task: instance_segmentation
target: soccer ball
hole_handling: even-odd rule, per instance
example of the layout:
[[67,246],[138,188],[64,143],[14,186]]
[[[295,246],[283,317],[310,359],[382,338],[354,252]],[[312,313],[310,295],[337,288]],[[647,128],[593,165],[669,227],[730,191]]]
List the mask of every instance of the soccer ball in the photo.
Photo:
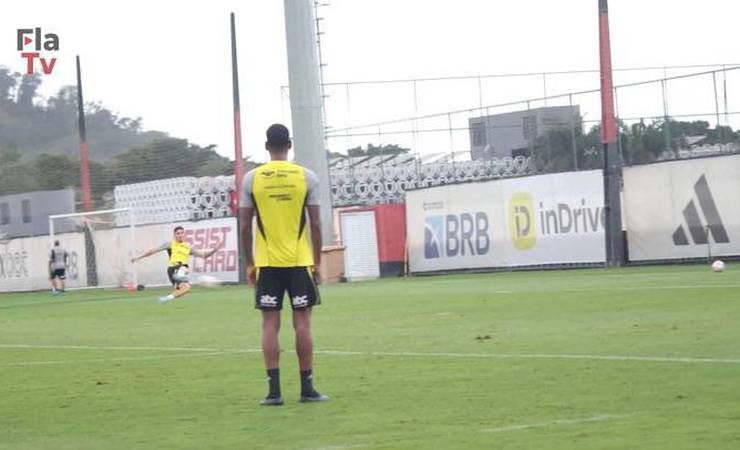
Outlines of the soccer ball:
[[201,275],[198,279],[198,284],[204,287],[208,288],[212,288],[217,286],[221,284],[221,280],[213,276],[209,275]]
[[724,271],[725,265],[723,261],[719,260],[715,260],[712,264],[712,266],[711,266],[713,271],[719,273]]
[[173,279],[178,282],[188,282],[188,271],[187,267],[182,266],[177,269],[173,275]]

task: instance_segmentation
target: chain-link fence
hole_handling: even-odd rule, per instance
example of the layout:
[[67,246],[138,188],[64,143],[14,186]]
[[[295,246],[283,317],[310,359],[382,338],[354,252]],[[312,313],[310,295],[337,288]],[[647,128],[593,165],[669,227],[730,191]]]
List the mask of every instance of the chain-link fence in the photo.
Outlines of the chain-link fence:
[[[329,84],[325,86],[328,127],[327,140],[332,157],[332,186],[335,204],[344,205],[402,201],[405,189],[458,182],[533,174],[602,168],[600,129],[600,92],[597,88],[584,90],[584,86],[598,86],[598,71],[571,71],[567,72],[499,75],[437,79],[405,80]],[[740,152],[740,135],[735,131],[738,127],[738,112],[732,108],[740,101],[740,65],[729,64],[716,66],[694,66],[616,70],[614,96],[619,130],[618,148],[624,164],[631,165],[665,160]],[[457,109],[437,112],[442,104],[461,106]],[[542,92],[540,96],[522,100],[530,92]],[[504,100],[486,105],[489,97]],[[371,118],[383,118],[377,121],[361,122]]]
[[[567,72],[480,76],[445,79],[404,80],[326,84],[327,143],[329,151],[334,206],[363,205],[403,201],[408,189],[487,179],[598,168],[602,166],[599,130],[601,112],[597,71],[573,71]],[[88,104],[86,109],[91,160],[90,175],[94,209],[137,208],[139,220],[151,223],[219,218],[234,215],[234,162],[211,147],[201,147],[159,132],[142,132],[139,119],[121,117],[99,104]],[[22,76],[0,69],[0,234],[14,236],[46,234],[46,216],[81,211],[81,205],[75,88],[67,87],[43,100],[35,92],[42,80],[33,76]],[[737,105],[740,101],[740,65],[728,64],[719,66],[654,68],[615,71],[615,107],[619,125],[619,150],[626,165],[664,160],[740,152]],[[248,160],[247,170],[255,166]]]

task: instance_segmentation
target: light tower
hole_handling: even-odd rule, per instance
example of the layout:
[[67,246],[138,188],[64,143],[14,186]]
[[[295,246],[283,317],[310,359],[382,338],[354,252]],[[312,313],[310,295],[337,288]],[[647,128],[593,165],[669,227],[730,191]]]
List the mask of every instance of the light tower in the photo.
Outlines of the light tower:
[[323,116],[322,93],[320,80],[314,5],[314,0],[284,0],[286,36],[288,59],[290,100],[295,156],[297,162],[315,172],[320,180],[320,203],[322,226],[322,236],[324,244],[331,244],[334,240],[332,204],[331,199],[331,183],[328,165],[327,151],[324,133],[325,127]]
[[608,0],[599,0],[599,28],[602,120],[601,125],[601,137],[603,149],[604,198],[606,250],[606,262],[608,266],[621,266],[624,261],[624,249],[622,235],[621,204],[620,196],[622,163],[617,144],[617,126],[614,111],[614,102],[609,29],[608,8]]

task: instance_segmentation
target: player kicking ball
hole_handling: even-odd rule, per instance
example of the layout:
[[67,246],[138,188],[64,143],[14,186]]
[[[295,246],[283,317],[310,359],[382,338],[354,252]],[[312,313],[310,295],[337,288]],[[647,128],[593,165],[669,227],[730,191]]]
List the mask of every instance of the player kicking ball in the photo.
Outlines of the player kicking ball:
[[132,263],[138,260],[152,255],[162,251],[167,251],[169,258],[169,262],[167,270],[168,277],[174,288],[171,294],[159,298],[160,304],[165,304],[172,300],[179,298],[187,294],[191,288],[188,277],[189,269],[188,262],[191,254],[205,259],[210,257],[223,246],[223,241],[218,242],[216,246],[207,251],[201,251],[192,249],[190,244],[184,241],[185,232],[183,227],[177,226],[173,232],[173,240],[165,243],[136,257],[132,258]]

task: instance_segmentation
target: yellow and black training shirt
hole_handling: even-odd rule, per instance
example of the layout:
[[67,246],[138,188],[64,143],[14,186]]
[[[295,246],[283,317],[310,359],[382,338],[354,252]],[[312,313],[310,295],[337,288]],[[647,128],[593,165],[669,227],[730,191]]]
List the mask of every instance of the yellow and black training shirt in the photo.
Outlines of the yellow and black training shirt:
[[171,242],[166,242],[156,249],[159,251],[166,250],[169,256],[169,261],[168,265],[171,267],[182,265],[188,265],[191,252],[191,245],[186,242],[179,242],[173,239]]
[[306,209],[310,205],[318,205],[318,179],[312,171],[294,163],[286,161],[271,161],[249,172],[244,176],[240,198],[240,207],[254,208],[257,226],[255,232],[255,267],[290,267],[313,266],[313,257],[308,235]]

